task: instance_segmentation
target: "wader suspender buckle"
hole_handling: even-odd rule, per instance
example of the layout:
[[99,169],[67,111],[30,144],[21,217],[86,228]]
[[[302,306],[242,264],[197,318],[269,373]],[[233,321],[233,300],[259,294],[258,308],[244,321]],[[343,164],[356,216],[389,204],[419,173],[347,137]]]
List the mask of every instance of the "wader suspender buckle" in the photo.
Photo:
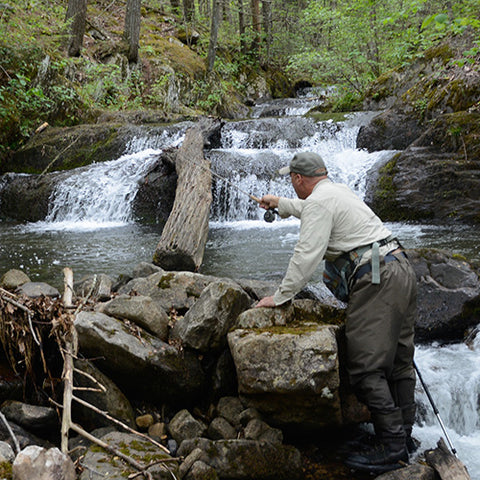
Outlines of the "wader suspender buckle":
[[373,243],[371,248],[372,250],[371,264],[372,278],[371,283],[374,284],[380,284],[380,266],[379,249],[380,245],[378,241],[374,242]]

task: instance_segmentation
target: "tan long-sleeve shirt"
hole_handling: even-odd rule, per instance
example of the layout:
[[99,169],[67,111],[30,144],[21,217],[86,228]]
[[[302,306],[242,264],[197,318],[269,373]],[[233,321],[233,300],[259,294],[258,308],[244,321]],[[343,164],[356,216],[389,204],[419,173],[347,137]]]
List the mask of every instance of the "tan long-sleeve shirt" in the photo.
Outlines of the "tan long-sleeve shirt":
[[292,215],[301,219],[300,234],[287,270],[282,282],[274,296],[274,301],[277,306],[293,298],[306,284],[310,279],[323,258],[333,260],[343,253],[388,237],[391,233],[369,207],[354,193],[346,185],[334,183],[328,178],[317,183],[307,200],[280,198],[278,208],[279,214],[284,218]]

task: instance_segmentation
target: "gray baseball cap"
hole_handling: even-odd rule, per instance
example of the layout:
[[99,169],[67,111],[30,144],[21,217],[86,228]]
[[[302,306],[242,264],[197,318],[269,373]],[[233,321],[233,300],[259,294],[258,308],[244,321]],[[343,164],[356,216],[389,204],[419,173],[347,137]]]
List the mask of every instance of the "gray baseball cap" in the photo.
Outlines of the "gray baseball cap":
[[302,175],[311,177],[318,176],[322,176],[327,174],[327,170],[324,162],[321,156],[312,152],[301,152],[296,154],[295,154],[291,161],[289,166],[284,167],[279,170],[279,174],[284,175],[291,173],[297,173]]

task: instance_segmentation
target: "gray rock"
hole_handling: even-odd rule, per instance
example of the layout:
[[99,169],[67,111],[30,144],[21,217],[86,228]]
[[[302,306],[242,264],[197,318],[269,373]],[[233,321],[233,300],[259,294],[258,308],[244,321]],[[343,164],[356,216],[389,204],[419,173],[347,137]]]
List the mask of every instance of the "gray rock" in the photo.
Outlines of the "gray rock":
[[246,439],[256,440],[260,442],[266,442],[276,444],[281,444],[283,441],[283,432],[279,429],[273,428],[263,421],[259,419],[252,419],[245,428],[244,434]]
[[455,258],[445,251],[433,250],[410,250],[408,254],[417,276],[418,288],[417,308],[418,314],[415,332],[415,339],[419,342],[437,340],[449,341],[454,340],[462,340],[467,330],[477,325],[479,321],[477,306],[480,301],[480,282],[476,273],[469,264],[461,259]]
[[172,336],[180,339],[185,346],[204,352],[221,349],[227,345],[226,336],[231,327],[235,325],[238,315],[250,307],[251,299],[239,286],[232,282],[219,281],[210,284],[204,289],[199,298],[184,316],[176,322],[172,332]]
[[206,432],[207,426],[202,422],[193,417],[188,410],[184,409],[176,414],[171,420],[168,426],[170,433],[177,443],[180,444],[183,440],[200,437]]
[[206,463],[198,459],[192,466],[189,472],[186,477],[186,480],[216,480],[219,478],[217,473],[215,469]]
[[15,454],[12,447],[6,442],[2,441],[0,441],[0,464],[4,462],[6,462],[13,463],[13,462],[15,458]]
[[84,356],[104,359],[97,361],[97,365],[124,391],[132,398],[147,398],[151,401],[190,403],[197,400],[205,386],[206,379],[198,358],[189,352],[179,350],[142,330],[130,331],[124,323],[101,313],[81,312],[76,317],[75,324],[78,334],[80,349]]
[[300,324],[293,327],[274,327],[270,330],[238,329],[228,334],[228,340],[236,367],[240,394],[244,403],[259,410],[262,415],[280,425],[293,425],[307,427],[314,427],[340,425],[342,421],[340,394],[339,364],[336,337],[338,327],[314,324]]
[[56,298],[60,297],[60,292],[55,288],[43,282],[27,282],[18,287],[14,292],[18,295],[25,295],[28,297],[32,298],[49,297]]
[[244,406],[239,398],[230,396],[220,398],[217,405],[217,411],[218,415],[226,419],[229,423],[235,427],[241,426],[240,416],[244,410]]
[[198,447],[208,455],[208,461],[202,460],[215,469],[220,478],[229,478],[241,480],[265,480],[274,478],[280,480],[294,480],[303,478],[301,455],[297,449],[291,446],[266,443],[260,443],[256,441],[243,439],[237,440],[221,440],[215,441],[204,439],[185,440],[178,451],[179,455],[187,455]]
[[29,446],[20,452],[15,459],[12,469],[13,477],[17,480],[76,480],[75,468],[71,459],[57,448],[46,449],[38,446]]
[[148,296],[160,304],[167,314],[173,309],[182,313],[191,308],[207,285],[218,280],[217,278],[190,272],[167,272],[161,271],[144,278],[136,278],[120,288],[118,292],[121,294],[132,294]]
[[13,290],[22,285],[26,283],[31,281],[29,277],[22,271],[14,269],[11,269],[2,276],[0,280],[0,287],[4,288],[8,290]]
[[147,277],[155,273],[165,273],[162,268],[152,263],[142,262],[135,266],[132,272],[132,278],[142,278]]
[[199,460],[208,458],[203,450],[197,448],[190,452],[186,457],[182,463],[179,468],[179,474],[181,478],[184,478],[191,468],[195,462],[199,461]]
[[55,409],[51,408],[28,404],[13,400],[4,402],[1,407],[2,412],[8,420],[12,421],[26,429],[36,432],[48,432],[55,428],[58,428],[58,417]]
[[[81,463],[85,468],[79,477],[79,480],[101,480],[107,478],[110,480],[123,480],[131,474],[138,472],[132,467],[128,466],[125,462],[94,445],[92,445],[87,451]],[[103,436],[101,440],[125,454],[133,458],[143,465],[147,465],[151,462],[173,458],[161,450],[150,442],[132,434],[117,432],[112,432]],[[162,464],[158,464],[153,466],[147,470],[156,480],[170,480],[178,474],[178,466],[174,461]]]
[[149,297],[145,296],[130,296],[125,294],[114,298],[108,302],[99,305],[98,311],[116,318],[129,320],[164,341],[168,339],[168,329],[169,317],[161,307]]
[[213,440],[227,439],[231,439],[236,438],[237,434],[236,430],[227,420],[222,417],[217,417],[213,419],[208,428],[207,433],[208,437]]

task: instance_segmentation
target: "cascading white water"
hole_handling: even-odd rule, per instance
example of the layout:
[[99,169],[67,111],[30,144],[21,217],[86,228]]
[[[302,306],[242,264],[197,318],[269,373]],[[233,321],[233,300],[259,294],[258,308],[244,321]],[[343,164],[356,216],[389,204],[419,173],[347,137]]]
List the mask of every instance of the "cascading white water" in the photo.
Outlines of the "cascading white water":
[[[418,367],[443,421],[446,427],[447,433],[458,453],[459,459],[467,466],[472,480],[480,480],[480,335],[468,345],[461,344],[442,346],[422,346],[417,348],[415,357]],[[421,441],[420,453],[426,449],[435,447],[440,436],[446,439],[426,394],[418,381],[416,392],[416,400],[418,407],[417,417],[418,421],[414,428],[414,436]]]
[[[243,192],[258,196],[267,193],[286,196],[294,196],[293,190],[287,178],[278,177],[277,170],[288,163],[295,152],[302,151],[314,151],[324,158],[330,177],[335,181],[348,184],[362,199],[365,193],[367,173],[377,163],[386,161],[396,152],[386,151],[370,153],[355,148],[356,139],[360,125],[348,121],[335,123],[330,120],[321,122],[305,119],[303,129],[298,129],[271,141],[271,129],[267,128],[255,131],[251,123],[243,122],[238,124],[232,123],[224,129],[222,148],[209,152],[213,170],[229,179],[231,184],[215,179],[214,194],[214,204],[212,208],[212,220],[217,222],[259,219],[262,214],[257,207]],[[275,119],[276,130],[288,129],[292,122],[288,119]],[[239,187],[242,191],[237,190],[231,183]]]
[[93,230],[124,225],[134,221],[132,214],[132,203],[138,191],[138,183],[157,160],[163,150],[148,148],[149,145],[161,144],[171,146],[177,145],[182,141],[183,133],[177,133],[173,136],[164,134],[159,137],[143,138],[135,138],[126,145],[126,152],[131,151],[136,153],[128,153],[115,160],[92,164],[86,167],[80,168],[57,185],[50,199],[49,212],[44,221],[31,224],[30,228],[37,230]]

